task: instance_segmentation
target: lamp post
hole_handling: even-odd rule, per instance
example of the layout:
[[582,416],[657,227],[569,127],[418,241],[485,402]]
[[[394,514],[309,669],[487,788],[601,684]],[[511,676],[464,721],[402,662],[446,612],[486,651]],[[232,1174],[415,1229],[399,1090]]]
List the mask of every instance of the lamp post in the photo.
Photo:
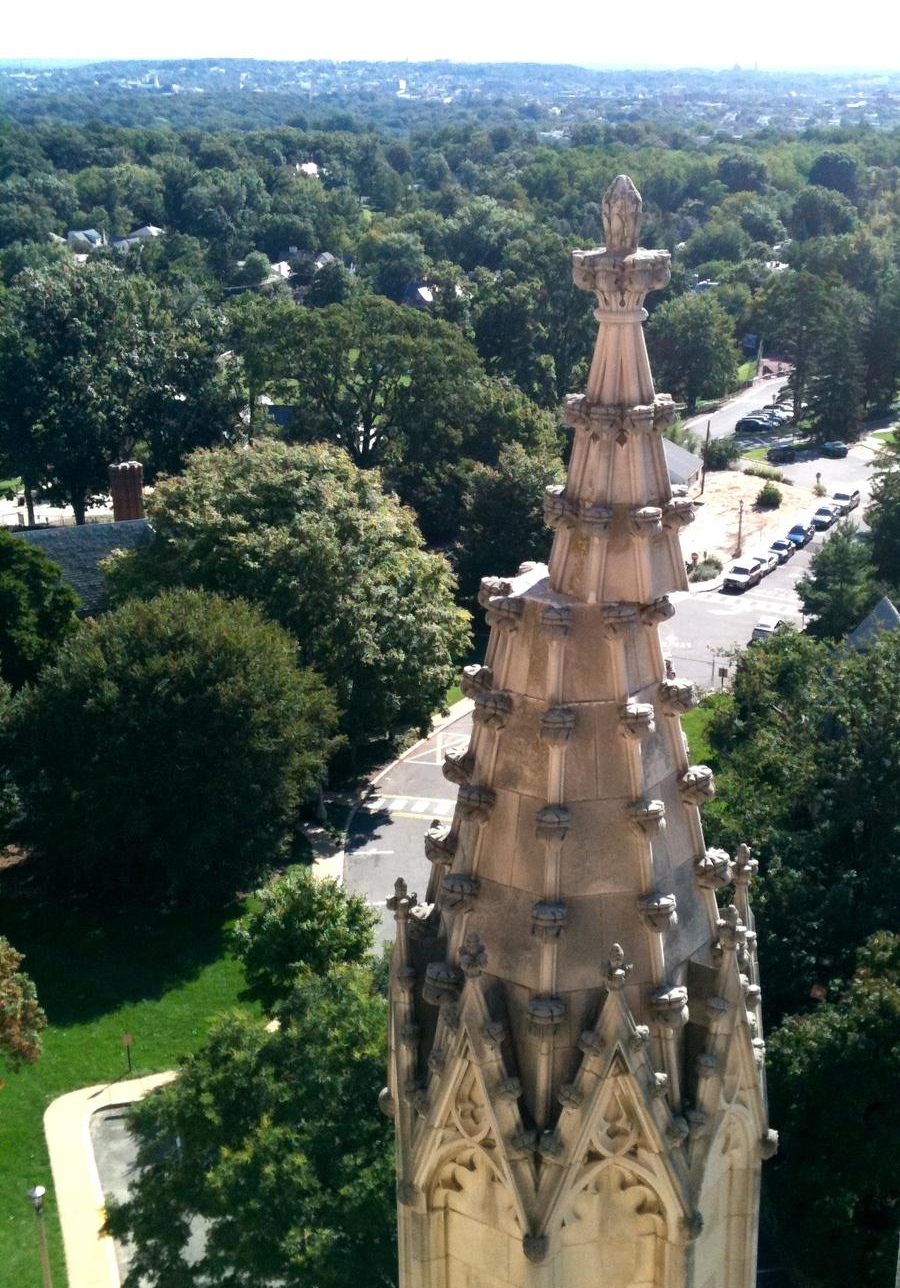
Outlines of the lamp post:
[[33,1205],[38,1227],[40,1249],[44,1288],[53,1288],[50,1267],[43,1210],[44,1197],[46,1192],[45,1187],[38,1185],[28,1191],[27,1196]]

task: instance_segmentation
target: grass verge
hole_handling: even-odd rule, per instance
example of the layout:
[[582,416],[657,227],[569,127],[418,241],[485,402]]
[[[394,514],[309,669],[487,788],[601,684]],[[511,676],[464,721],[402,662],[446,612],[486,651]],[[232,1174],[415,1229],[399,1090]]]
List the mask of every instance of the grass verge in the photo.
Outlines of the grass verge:
[[696,707],[682,717],[682,726],[690,747],[691,761],[696,764],[705,764],[715,769],[715,753],[709,741],[708,728],[716,712],[730,702],[730,695],[726,692],[707,694]]
[[43,1112],[57,1096],[87,1085],[113,1082],[127,1076],[127,1062],[121,1039],[126,1032],[133,1034],[133,1077],[174,1068],[179,1058],[202,1045],[213,1019],[238,1005],[251,1014],[257,1008],[239,1000],[244,983],[242,966],[226,951],[227,918],[180,914],[161,916],[124,915],[100,921],[12,900],[5,909],[3,931],[26,956],[25,969],[32,975],[49,1019],[42,1057],[36,1064],[8,1077],[0,1095],[0,1232],[0,1263],[5,1283],[26,1285],[39,1283],[39,1258],[34,1214],[24,1194],[35,1183],[47,1186],[46,1222],[54,1283],[59,1287],[68,1283],[43,1127]]

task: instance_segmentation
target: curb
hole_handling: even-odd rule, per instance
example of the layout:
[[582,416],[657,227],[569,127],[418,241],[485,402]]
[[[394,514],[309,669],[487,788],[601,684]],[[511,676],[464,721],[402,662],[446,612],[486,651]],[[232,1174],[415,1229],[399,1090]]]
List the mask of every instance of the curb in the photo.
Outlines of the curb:
[[90,1120],[95,1111],[131,1103],[174,1079],[175,1072],[164,1072],[142,1078],[86,1087],[60,1096],[45,1111],[43,1122],[52,1171],[54,1191],[62,1234],[69,1288],[119,1288],[121,1284],[113,1239],[102,1233],[105,1218],[105,1203],[90,1135]]
[[[474,710],[474,702],[470,699],[464,698],[454,703],[445,716],[440,716],[433,721],[428,734],[414,743],[401,755],[382,769],[359,790],[345,826],[345,834],[348,833],[356,813],[368,793],[392,770],[420,749],[434,736],[450,725],[455,723]],[[346,852],[342,848],[338,853],[322,859],[314,859],[313,872],[320,877],[336,880],[339,884],[343,884],[343,869]]]

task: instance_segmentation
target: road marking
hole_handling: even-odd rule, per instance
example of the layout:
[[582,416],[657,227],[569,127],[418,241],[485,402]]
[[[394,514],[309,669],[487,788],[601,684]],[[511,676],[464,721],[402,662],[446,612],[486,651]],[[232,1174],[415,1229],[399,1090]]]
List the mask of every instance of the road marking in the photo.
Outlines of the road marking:
[[387,856],[397,853],[393,850],[367,849],[369,850],[352,851],[354,857],[364,857]]
[[456,801],[446,798],[423,798],[385,795],[374,799],[362,801],[361,808],[369,814],[388,813],[392,817],[419,819],[428,816],[445,819],[452,818]]
[[430,802],[427,798],[423,800],[415,800],[411,801],[409,807],[410,811],[419,814],[425,813],[428,809]]

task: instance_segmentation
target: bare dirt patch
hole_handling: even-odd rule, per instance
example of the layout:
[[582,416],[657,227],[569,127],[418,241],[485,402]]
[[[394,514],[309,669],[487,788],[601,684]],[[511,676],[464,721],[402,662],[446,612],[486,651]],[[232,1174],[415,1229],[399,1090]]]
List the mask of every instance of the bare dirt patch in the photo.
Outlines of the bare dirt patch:
[[742,552],[749,553],[768,548],[772,540],[785,535],[793,524],[813,512],[820,503],[811,487],[786,482],[776,484],[784,497],[778,509],[762,511],[754,508],[755,499],[766,480],[734,471],[707,473],[704,495],[699,495],[699,484],[690,491],[695,503],[696,521],[682,534],[682,546],[686,560],[695,551],[702,557],[715,556],[724,562],[733,558],[737,551],[740,504],[743,500]]

